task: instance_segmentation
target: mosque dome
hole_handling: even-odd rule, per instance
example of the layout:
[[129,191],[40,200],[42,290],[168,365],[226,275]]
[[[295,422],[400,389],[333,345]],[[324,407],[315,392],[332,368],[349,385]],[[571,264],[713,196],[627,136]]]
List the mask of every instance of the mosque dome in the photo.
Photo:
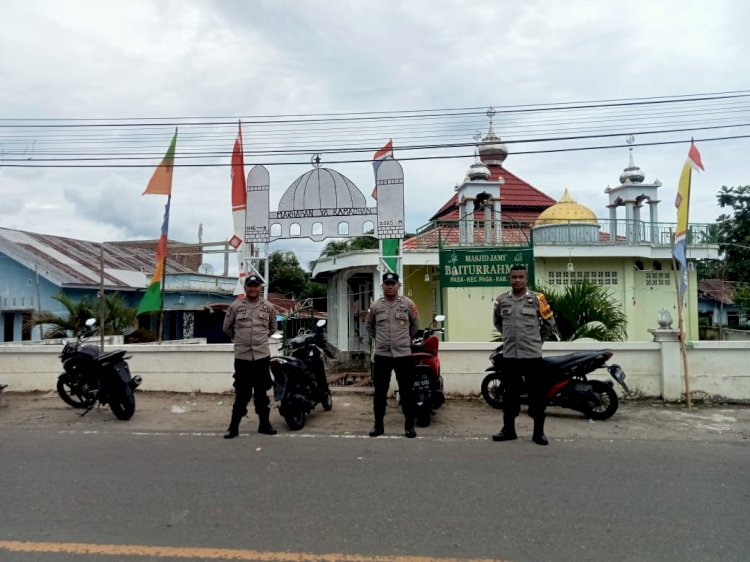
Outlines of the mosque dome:
[[476,160],[470,167],[467,172],[466,176],[469,180],[474,181],[485,181],[489,180],[490,176],[490,171],[481,160],[477,156]]
[[321,167],[316,167],[297,178],[286,190],[279,203],[279,211],[333,208],[347,208],[366,207],[366,198],[351,180],[334,170]]
[[535,223],[535,226],[547,225],[561,223],[568,223],[572,221],[581,224],[598,224],[595,213],[587,207],[573,200],[566,189],[562,197],[559,202],[543,211],[538,217]]

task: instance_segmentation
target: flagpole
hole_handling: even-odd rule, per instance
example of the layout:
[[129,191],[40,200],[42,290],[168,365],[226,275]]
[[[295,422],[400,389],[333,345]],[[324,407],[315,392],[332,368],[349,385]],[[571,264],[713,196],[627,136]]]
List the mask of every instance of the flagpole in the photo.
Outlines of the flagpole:
[[166,266],[168,251],[168,236],[167,236],[164,255],[162,262],[162,275],[160,291],[160,314],[159,337],[159,342],[163,342],[164,326],[164,303],[166,279]]
[[689,372],[685,336],[683,312],[683,306],[679,294],[680,271],[676,260],[673,256],[672,260],[673,264],[673,269],[677,283],[677,290],[676,295],[677,303],[678,321],[679,339],[686,395],[686,401],[687,409],[691,409],[691,395],[689,379]]

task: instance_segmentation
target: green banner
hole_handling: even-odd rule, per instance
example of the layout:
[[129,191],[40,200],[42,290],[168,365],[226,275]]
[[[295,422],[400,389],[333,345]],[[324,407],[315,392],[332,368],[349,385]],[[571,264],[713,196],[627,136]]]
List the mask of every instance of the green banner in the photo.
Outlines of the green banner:
[[523,248],[482,248],[441,250],[439,254],[440,280],[441,288],[454,287],[510,286],[510,268],[514,265],[520,264],[525,265],[528,271],[528,285],[534,285],[534,264],[533,249],[525,247]]

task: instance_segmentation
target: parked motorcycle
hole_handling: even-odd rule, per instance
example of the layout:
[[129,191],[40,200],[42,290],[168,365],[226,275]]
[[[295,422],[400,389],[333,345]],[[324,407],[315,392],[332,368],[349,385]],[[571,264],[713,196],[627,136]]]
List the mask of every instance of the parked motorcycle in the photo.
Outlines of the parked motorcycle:
[[96,323],[95,319],[88,319],[85,324],[86,328],[78,335],[75,341],[66,341],[60,356],[65,372],[58,376],[57,391],[62,400],[75,408],[84,409],[83,415],[89,412],[96,404],[109,405],[113,413],[119,419],[128,421],[135,413],[135,402],[134,391],[142,382],[140,375],[132,378],[124,349],[101,353],[99,346],[86,343]]
[[325,340],[322,330],[327,321],[318,320],[316,333],[303,331],[288,341],[281,349],[283,355],[272,357],[270,363],[273,378],[274,398],[279,403],[279,411],[291,431],[303,429],[308,414],[320,403],[325,411],[332,410],[332,395],[326,378],[325,365],[325,355],[329,355],[325,347]]
[[[542,359],[543,371],[539,376],[546,376],[551,384],[546,396],[548,406],[557,406],[581,412],[589,419],[600,420],[608,419],[616,412],[619,403],[612,380],[602,381],[593,379],[589,380],[586,375],[597,369],[605,368],[626,393],[631,392],[624,381],[626,375],[618,364],[606,364],[612,356],[614,352],[606,350],[579,352]],[[503,409],[504,380],[502,344],[489,355],[492,366],[485,370],[491,372],[485,376],[481,386],[482,396],[488,404],[497,409]],[[528,400],[524,391],[522,401]]]
[[[412,405],[416,426],[425,427],[430,426],[432,414],[444,404],[445,400],[443,389],[443,379],[440,373],[440,362],[438,354],[439,340],[435,334],[444,332],[443,328],[436,328],[428,327],[417,332],[412,340],[411,347],[415,373],[412,391],[413,405]],[[434,322],[442,323],[445,319],[444,315],[435,316]],[[400,402],[400,395],[397,390],[397,397]]]

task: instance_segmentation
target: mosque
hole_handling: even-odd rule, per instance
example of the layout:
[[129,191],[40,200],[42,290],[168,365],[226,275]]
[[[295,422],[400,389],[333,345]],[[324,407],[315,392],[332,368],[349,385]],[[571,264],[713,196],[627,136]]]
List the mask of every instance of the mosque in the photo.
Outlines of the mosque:
[[[398,266],[404,293],[416,302],[424,325],[437,314],[446,314],[445,341],[487,342],[495,336],[491,318],[493,300],[497,294],[509,290],[508,272],[512,263],[524,263],[529,269],[531,282],[539,287],[559,287],[584,279],[605,287],[627,315],[627,341],[652,341],[648,328],[656,328],[659,312],[664,308],[676,319],[675,275],[670,255],[676,224],[658,222],[660,180],[647,182],[644,172],[634,163],[631,148],[629,165],[620,173],[618,186],[603,190],[608,199],[609,217],[599,218],[567,190],[558,202],[511,172],[506,166],[508,147],[494,132],[490,112],[489,132],[476,143],[475,159],[461,182],[445,190],[453,193],[414,237],[402,241]],[[312,272],[315,280],[328,284],[329,341],[342,352],[368,352],[370,347],[364,326],[369,302],[379,297],[383,260],[378,250],[362,250],[318,260]],[[691,225],[688,254],[689,288],[684,315],[688,338],[698,340],[697,290],[694,259],[718,258],[718,247],[711,238],[709,225]],[[340,192],[341,199],[351,200],[355,185],[333,170],[318,169],[319,184],[307,177],[304,197],[319,200]],[[369,215],[364,223],[359,220],[356,233],[339,223],[340,234],[358,235],[373,227]],[[625,217],[617,216],[622,207]]]

